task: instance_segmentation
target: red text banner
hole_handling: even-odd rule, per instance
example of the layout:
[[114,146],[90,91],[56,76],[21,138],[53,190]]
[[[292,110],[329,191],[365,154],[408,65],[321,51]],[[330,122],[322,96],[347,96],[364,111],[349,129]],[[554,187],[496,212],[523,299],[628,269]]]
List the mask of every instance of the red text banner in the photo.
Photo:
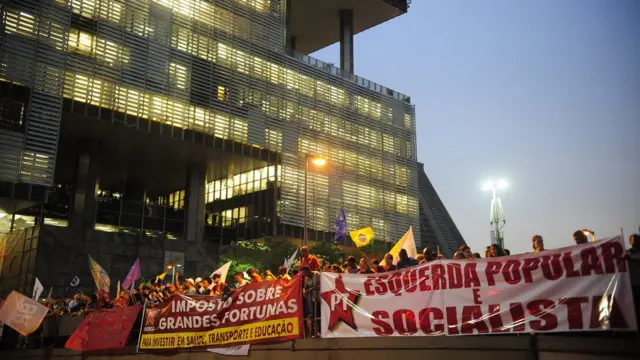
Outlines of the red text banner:
[[466,260],[440,260],[394,272],[366,275],[323,273],[321,280],[321,314],[322,338],[350,337],[450,335],[611,330],[632,331],[637,329],[622,237],[616,237],[585,244],[549,251],[497,258]]
[[296,276],[290,281],[282,280],[248,284],[241,288],[233,291],[227,298],[195,295],[174,295],[163,303],[153,307],[147,307],[140,342],[140,349],[144,350],[206,347],[207,348],[288,340],[299,338],[302,330],[302,297],[301,276]]
[[71,349],[79,351],[91,351],[108,349],[121,348],[125,346],[129,335],[140,311],[140,306],[131,307],[106,309],[90,313],[66,342],[65,347]]

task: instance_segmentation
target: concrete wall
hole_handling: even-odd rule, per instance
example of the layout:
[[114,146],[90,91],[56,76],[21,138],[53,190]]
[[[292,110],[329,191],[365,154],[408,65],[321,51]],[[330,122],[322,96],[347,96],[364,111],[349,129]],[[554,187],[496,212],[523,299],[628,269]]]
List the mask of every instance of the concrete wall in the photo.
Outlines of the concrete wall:
[[[572,337],[558,336],[494,336],[385,338],[366,339],[362,338],[350,339],[308,339],[269,345],[261,345],[253,346],[247,359],[254,360],[352,360],[358,359],[375,360],[422,359],[437,360],[493,360],[497,359],[520,360],[551,360],[562,359],[576,360],[609,359],[614,360],[640,357],[640,343],[634,335],[629,333],[630,339],[609,338],[604,333],[597,337],[592,336],[586,337],[577,335]],[[183,360],[222,359],[224,356],[202,351],[136,354],[134,348],[126,348],[119,351],[90,354],[83,354],[65,349],[54,349],[11,351],[0,353],[2,359],[50,359],[99,360],[116,359],[157,360],[162,359]]]

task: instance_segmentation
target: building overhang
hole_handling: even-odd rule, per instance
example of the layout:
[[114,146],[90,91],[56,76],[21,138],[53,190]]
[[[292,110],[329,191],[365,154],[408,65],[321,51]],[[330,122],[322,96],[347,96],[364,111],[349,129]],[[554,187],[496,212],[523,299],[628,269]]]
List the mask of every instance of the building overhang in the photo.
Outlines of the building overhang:
[[353,11],[354,17],[354,35],[406,13],[408,5],[406,0],[326,0],[320,1],[298,0],[290,0],[291,4],[290,36],[295,37],[295,50],[305,54],[309,54],[339,41],[340,27],[340,10],[349,9]]

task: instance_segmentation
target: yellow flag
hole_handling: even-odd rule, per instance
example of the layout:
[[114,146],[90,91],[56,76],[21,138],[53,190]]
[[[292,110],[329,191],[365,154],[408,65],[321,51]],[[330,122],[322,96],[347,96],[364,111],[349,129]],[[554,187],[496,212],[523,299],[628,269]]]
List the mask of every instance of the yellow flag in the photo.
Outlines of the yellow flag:
[[370,244],[374,237],[374,233],[372,227],[368,227],[355,231],[349,233],[352,240],[357,247],[362,247]]
[[157,275],[155,282],[157,283],[159,280],[164,281],[165,277],[167,273],[166,271],[165,273],[163,273],[159,275]]
[[[399,256],[400,250],[405,249],[409,257],[415,258],[417,255],[417,251],[413,234],[412,227],[410,227],[403,237],[399,240],[389,252],[394,258],[394,264],[399,260]],[[384,265],[385,263],[384,258],[380,265]]]
[[110,279],[108,275],[104,269],[90,256],[89,257],[90,269],[95,281],[97,288],[103,290],[108,293],[110,286]]

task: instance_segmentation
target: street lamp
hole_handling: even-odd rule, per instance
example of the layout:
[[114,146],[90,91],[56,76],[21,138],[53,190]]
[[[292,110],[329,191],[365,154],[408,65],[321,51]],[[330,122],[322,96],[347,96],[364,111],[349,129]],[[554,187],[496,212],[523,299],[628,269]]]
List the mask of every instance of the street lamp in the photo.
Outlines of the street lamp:
[[504,210],[500,199],[497,195],[497,190],[507,188],[508,184],[505,180],[493,181],[489,179],[488,181],[483,184],[483,190],[492,190],[492,196],[490,216],[490,223],[493,229],[493,234],[491,240],[491,244],[499,244],[504,251],[504,239],[501,238],[500,231],[504,226],[506,222],[504,215]]
[[181,267],[181,264],[176,264],[178,265],[168,265],[167,268],[168,270],[172,270],[172,283],[176,284],[175,283],[175,271],[176,267]]
[[304,223],[303,242],[303,246],[307,246],[308,242],[307,227],[307,218],[308,196],[308,179],[309,163],[319,168],[323,167],[327,165],[327,160],[323,158],[314,155],[306,154],[305,159],[304,187]]

